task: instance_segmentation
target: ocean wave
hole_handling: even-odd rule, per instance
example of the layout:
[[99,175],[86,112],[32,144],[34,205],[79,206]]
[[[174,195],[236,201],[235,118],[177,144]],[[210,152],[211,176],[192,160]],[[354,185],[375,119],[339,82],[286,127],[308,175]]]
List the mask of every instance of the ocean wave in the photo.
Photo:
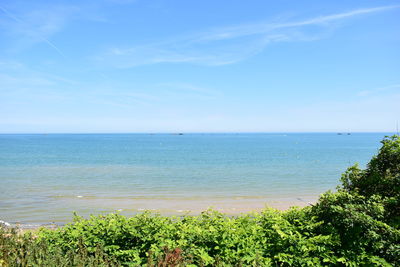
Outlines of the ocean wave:
[[5,221],[1,220],[0,221],[0,225],[7,226],[5,227],[10,227],[11,225],[11,224]]

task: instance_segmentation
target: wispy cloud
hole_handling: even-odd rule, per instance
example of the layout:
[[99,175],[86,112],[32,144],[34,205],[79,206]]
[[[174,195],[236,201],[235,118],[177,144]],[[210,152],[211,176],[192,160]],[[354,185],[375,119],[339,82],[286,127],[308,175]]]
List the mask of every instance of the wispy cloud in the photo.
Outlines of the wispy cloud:
[[35,71],[23,64],[19,62],[15,61],[0,61],[0,92],[7,91],[15,91],[24,88],[34,86],[47,86],[54,85],[60,82],[61,78],[51,75],[42,73]]
[[231,64],[246,59],[263,51],[267,45],[274,43],[300,41],[309,41],[319,39],[325,37],[326,30],[331,28],[334,23],[358,16],[380,12],[389,10],[399,8],[400,6],[381,6],[383,7],[366,8],[353,10],[346,12],[322,16],[296,21],[257,23],[233,26],[213,29],[205,32],[193,34],[159,42],[124,48],[116,47],[110,49],[105,53],[95,58],[96,59],[120,68],[127,68],[141,65],[163,63],[191,63],[205,65],[222,65]]
[[358,92],[358,95],[363,97],[366,96],[374,95],[380,93],[390,91],[392,91],[396,89],[399,90],[400,88],[400,84],[392,84],[392,85],[376,88],[370,90],[366,90]]
[[4,6],[0,6],[0,13],[3,13],[9,20],[4,20],[0,26],[12,36],[19,40],[20,40],[18,47],[27,47],[33,44],[40,43],[45,43],[52,49],[65,58],[64,54],[61,50],[55,43],[50,40],[50,37],[60,31],[65,25],[67,21],[72,15],[78,11],[78,8],[73,6],[52,6],[45,8],[26,10],[11,10]]
[[139,105],[148,107],[151,106],[153,107],[161,105],[175,105],[177,99],[181,100],[195,100],[198,102],[218,99],[223,94],[219,91],[188,83],[176,82],[165,82],[143,86],[134,86],[134,88],[122,88],[122,90],[116,91],[107,86],[101,87],[97,86],[96,90],[90,94],[91,98],[97,101],[101,98],[101,104],[107,104],[123,108],[132,109],[133,105]]
[[196,84],[181,82],[164,82],[148,84],[128,84],[115,81],[111,83],[106,82],[100,83],[96,80],[74,80],[38,70],[17,61],[0,61],[0,109],[4,109],[7,105],[9,109],[16,106],[22,106],[34,103],[40,103],[41,108],[47,105],[64,105],[71,104],[76,102],[85,103],[85,107],[93,106],[106,108],[112,108],[118,110],[130,111],[141,108],[150,108],[155,109],[159,106],[176,106],[177,100],[189,102],[195,100],[197,104],[206,101],[213,101],[222,96],[222,92]]
[[[38,71],[26,65],[16,61],[0,61],[0,105],[3,109],[7,107],[13,109],[19,106],[24,106],[32,104],[34,102],[40,102],[42,107],[45,105],[54,101],[63,101],[66,99],[71,97],[71,90],[77,86],[77,82],[66,78],[41,71]],[[3,112],[2,115],[6,116],[7,112]]]
[[[7,34],[12,43],[12,51],[18,52],[24,49],[29,48],[38,43],[45,43],[48,47],[65,58],[65,52],[60,47],[61,45],[52,40],[53,36],[61,32],[73,21],[82,20],[80,21],[109,22],[104,13],[107,6],[104,2],[96,1],[85,1],[80,3],[58,2],[51,2],[44,5],[37,1],[24,2],[14,1],[6,4],[0,3],[0,30]],[[129,0],[109,0],[124,3],[130,3],[135,1]]]
[[137,0],[106,0],[104,1],[112,4],[129,4],[137,2]]
[[195,85],[189,83],[175,82],[170,82],[168,83],[160,83],[155,85],[156,88],[161,89],[160,93],[164,95],[164,97],[172,97],[177,95],[182,98],[192,98],[213,99],[218,97],[223,94],[219,91]]
[[231,39],[254,35],[270,33],[272,31],[278,29],[293,28],[306,26],[319,25],[326,26],[332,22],[365,14],[379,12],[397,8],[399,8],[400,6],[384,6],[382,7],[368,8],[362,9],[358,9],[347,12],[315,17],[310,19],[303,20],[290,22],[264,23],[254,24],[250,24],[223,28],[217,29],[213,31],[201,34],[196,38],[192,41],[198,42],[203,41],[213,41]]

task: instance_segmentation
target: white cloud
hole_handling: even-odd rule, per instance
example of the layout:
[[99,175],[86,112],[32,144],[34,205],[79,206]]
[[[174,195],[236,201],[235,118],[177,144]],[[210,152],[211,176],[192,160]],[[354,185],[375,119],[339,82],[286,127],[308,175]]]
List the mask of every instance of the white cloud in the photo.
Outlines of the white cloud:
[[[6,4],[0,3],[0,26],[0,30],[4,31],[12,42],[12,51],[19,51],[30,47],[38,43],[46,43],[52,50],[65,57],[64,53],[55,42],[51,40],[53,36],[63,31],[71,21],[78,20],[85,20],[103,23],[108,21],[102,13],[102,4],[98,1],[87,1],[76,4],[71,4],[68,2],[64,4],[53,2],[46,3],[46,5],[42,5],[38,2],[33,1],[25,2],[14,1]],[[127,0],[119,0],[123,2],[134,2]]]
[[213,99],[223,95],[220,91],[202,87],[195,85],[187,83],[177,82],[170,82],[168,83],[161,83],[156,85],[155,87],[157,88],[161,88],[162,90],[162,94],[166,97],[170,96],[179,95],[179,97],[202,98],[204,98]]
[[269,23],[250,24],[231,27],[222,28],[209,32],[200,34],[197,39],[195,37],[193,41],[199,42],[200,41],[215,41],[219,40],[232,39],[241,37],[268,33],[276,29],[293,28],[305,26],[316,25],[326,25],[331,22],[353,17],[359,15],[378,12],[392,9],[399,8],[400,6],[384,6],[382,7],[369,8],[363,9],[359,9],[347,12],[330,15],[322,16],[317,17],[305,20],[291,22]]
[[[290,22],[262,23],[241,25],[237,26],[220,28],[201,33],[176,38],[169,40],[126,48],[116,47],[111,49],[107,52],[97,58],[98,61],[120,68],[127,68],[141,65],[163,63],[192,63],[204,65],[222,65],[231,64],[246,59],[263,51],[266,46],[272,43],[296,41],[309,41],[319,39],[323,37],[327,28],[329,29],[332,23],[358,16],[373,13],[399,8],[400,6],[385,6],[373,8],[358,9],[347,12],[315,17],[310,19]],[[313,27],[312,33],[309,32],[310,27]]]
[[3,20],[0,26],[18,41],[18,45],[15,47],[28,47],[34,44],[43,42],[64,57],[63,52],[59,49],[57,45],[50,41],[50,37],[63,29],[67,22],[79,9],[73,6],[60,6],[52,5],[45,8],[39,8],[11,10],[0,5],[0,12],[3,13],[9,20]]
[[400,89],[400,84],[393,84],[388,86],[376,88],[369,90],[360,91],[358,94],[358,95],[363,97],[366,96],[377,94],[381,92],[392,91],[394,89]]
[[106,2],[113,4],[131,4],[137,2],[137,0],[106,0]]

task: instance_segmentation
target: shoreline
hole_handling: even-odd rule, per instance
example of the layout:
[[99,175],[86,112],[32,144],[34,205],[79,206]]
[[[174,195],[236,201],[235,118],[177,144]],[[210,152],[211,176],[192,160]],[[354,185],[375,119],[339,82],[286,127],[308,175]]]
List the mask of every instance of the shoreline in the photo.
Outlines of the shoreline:
[[22,229],[35,229],[43,227],[52,228],[60,227],[71,222],[74,212],[83,217],[88,218],[92,215],[99,215],[113,213],[118,213],[128,217],[148,211],[166,216],[195,216],[206,210],[211,209],[225,214],[229,216],[236,216],[247,213],[259,212],[266,208],[271,208],[283,211],[287,210],[292,207],[300,207],[300,208],[314,204],[320,195],[316,196],[286,198],[248,197],[239,197],[216,199],[183,199],[179,200],[175,199],[171,200],[159,199],[146,200],[138,201],[138,199],[115,199],[99,198],[95,199],[82,196],[78,196],[72,202],[80,204],[80,210],[72,209],[68,211],[64,210],[56,213],[49,211],[41,211],[40,214],[34,213],[30,214],[30,220],[28,214],[23,217],[18,221],[11,218],[0,218],[0,223],[9,227],[16,227]]

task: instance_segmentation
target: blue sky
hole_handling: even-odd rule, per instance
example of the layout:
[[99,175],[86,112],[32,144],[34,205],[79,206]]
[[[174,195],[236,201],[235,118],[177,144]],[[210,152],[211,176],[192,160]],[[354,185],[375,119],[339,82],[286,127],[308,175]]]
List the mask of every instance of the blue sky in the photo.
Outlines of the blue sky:
[[303,1],[205,1],[124,0],[74,1],[0,1],[0,133],[97,132],[216,132],[395,131],[396,121],[400,120],[400,1]]

